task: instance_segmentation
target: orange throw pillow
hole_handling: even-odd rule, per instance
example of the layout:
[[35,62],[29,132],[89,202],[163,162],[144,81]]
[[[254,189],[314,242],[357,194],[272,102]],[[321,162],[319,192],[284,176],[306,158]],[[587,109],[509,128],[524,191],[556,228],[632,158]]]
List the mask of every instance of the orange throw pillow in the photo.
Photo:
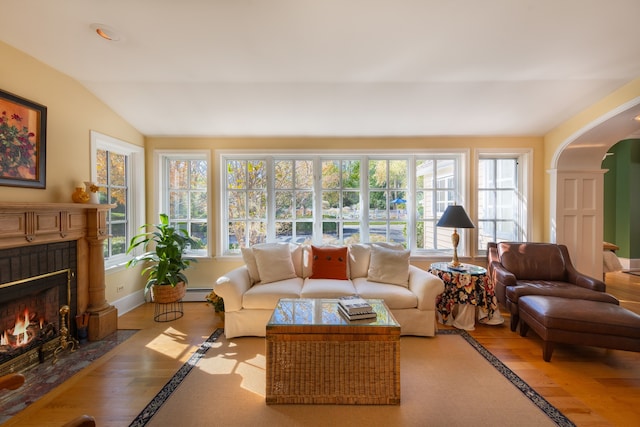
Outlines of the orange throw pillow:
[[317,247],[312,245],[312,272],[311,279],[329,279],[348,280],[347,273],[348,251],[348,247]]

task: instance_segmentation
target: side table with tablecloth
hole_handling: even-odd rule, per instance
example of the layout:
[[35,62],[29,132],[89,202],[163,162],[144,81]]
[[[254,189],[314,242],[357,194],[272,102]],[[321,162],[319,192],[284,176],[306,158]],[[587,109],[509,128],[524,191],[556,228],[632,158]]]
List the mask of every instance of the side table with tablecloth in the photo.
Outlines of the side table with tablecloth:
[[490,279],[485,268],[473,265],[465,264],[454,266],[447,262],[438,262],[431,265],[430,272],[442,279],[445,285],[445,291],[436,299],[436,309],[439,322],[466,330],[474,330],[477,310],[477,317],[479,322],[492,325],[502,324],[504,320],[498,308],[498,304],[493,284]]

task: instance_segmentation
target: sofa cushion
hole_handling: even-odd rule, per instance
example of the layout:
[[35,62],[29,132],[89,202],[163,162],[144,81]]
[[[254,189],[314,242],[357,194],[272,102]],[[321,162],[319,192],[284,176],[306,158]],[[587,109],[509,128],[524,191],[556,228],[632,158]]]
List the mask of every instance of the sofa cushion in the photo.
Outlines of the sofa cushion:
[[517,280],[538,280],[561,281],[566,280],[566,265],[565,260],[561,251],[556,244],[536,243],[520,243],[502,242],[497,244],[497,249],[501,264],[507,270],[516,276]]
[[261,283],[265,284],[279,281],[296,277],[296,272],[292,260],[291,252],[289,244],[274,244],[272,245],[254,245],[253,251]]
[[357,294],[366,299],[383,299],[390,309],[404,309],[417,308],[418,302],[417,296],[407,288],[400,286],[393,285],[370,281],[365,278],[357,278],[352,280]]
[[371,246],[367,244],[353,244],[349,246],[349,268],[350,278],[352,279],[360,277],[367,277],[369,266]]
[[[251,279],[252,284],[260,282],[261,280],[253,249],[256,247],[262,247],[267,248],[277,246],[281,246],[284,244],[278,243],[262,243],[249,248],[241,248],[241,253]],[[291,251],[291,257],[297,277],[303,277],[303,264],[304,246],[290,243],[289,247]]]
[[348,251],[347,247],[319,247],[311,245],[312,273],[310,278],[315,279],[328,279],[347,280]]
[[265,284],[260,283],[253,286],[242,296],[242,305],[243,309],[274,309],[277,303],[280,298],[299,298],[303,282],[302,278],[297,277],[289,279]]
[[522,281],[518,280],[516,286],[510,286],[506,287],[506,298],[513,303],[518,303],[520,297],[531,295],[535,295],[559,297],[571,299],[587,300],[603,302],[619,305],[619,300],[611,294],[580,287],[566,282],[548,281]]
[[404,250],[392,249],[375,244],[371,246],[371,253],[367,277],[368,281],[386,283],[408,287],[409,275],[409,266],[410,250]]
[[328,279],[320,279],[306,278],[304,282],[300,295],[303,298],[336,298],[336,297],[352,295],[356,293],[354,286],[350,280]]

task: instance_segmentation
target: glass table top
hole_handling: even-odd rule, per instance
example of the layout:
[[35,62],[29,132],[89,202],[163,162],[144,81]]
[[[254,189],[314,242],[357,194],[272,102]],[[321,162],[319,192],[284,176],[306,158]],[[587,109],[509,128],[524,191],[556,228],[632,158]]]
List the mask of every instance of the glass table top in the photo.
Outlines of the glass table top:
[[430,269],[435,270],[445,271],[451,273],[461,273],[473,275],[482,275],[487,273],[486,269],[482,267],[470,264],[461,264],[458,266],[453,266],[448,262],[435,262],[437,263],[432,263]]
[[400,327],[400,326],[381,299],[367,299],[373,309],[377,314],[376,318],[356,320],[351,321],[344,318],[338,311],[338,299],[306,299],[285,298],[280,299],[266,327],[279,326],[352,326],[361,326]]

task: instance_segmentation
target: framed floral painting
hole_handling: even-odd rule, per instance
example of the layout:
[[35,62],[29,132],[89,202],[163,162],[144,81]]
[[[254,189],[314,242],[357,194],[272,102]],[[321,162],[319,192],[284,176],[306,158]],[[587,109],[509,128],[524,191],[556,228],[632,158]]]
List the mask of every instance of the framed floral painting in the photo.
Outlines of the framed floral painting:
[[46,130],[47,108],[41,105],[0,90],[0,185],[39,188],[45,188],[46,154]]

